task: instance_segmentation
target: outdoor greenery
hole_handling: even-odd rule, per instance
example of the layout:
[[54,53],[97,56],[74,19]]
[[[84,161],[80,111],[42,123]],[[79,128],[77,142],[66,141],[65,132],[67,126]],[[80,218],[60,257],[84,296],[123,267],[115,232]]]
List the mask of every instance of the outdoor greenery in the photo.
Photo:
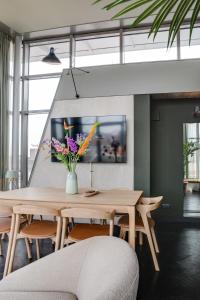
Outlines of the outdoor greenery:
[[198,145],[195,143],[191,141],[192,142],[187,142],[183,144],[183,148],[184,164],[184,177],[187,178],[188,178],[188,173],[190,172],[188,172],[190,160],[194,155],[196,151],[200,149]]
[[172,16],[170,19],[169,30],[168,43],[168,47],[172,45],[181,27],[189,16],[190,37],[189,41],[191,41],[192,32],[197,21],[200,11],[200,0],[112,0],[114,1],[106,0],[96,0],[93,4],[101,3],[105,6],[102,8],[108,11],[115,7],[119,7],[119,12],[113,16],[113,19],[124,16],[129,12],[133,12],[140,7],[144,7],[143,11],[137,16],[132,25],[136,27],[146,20],[147,18],[151,16],[153,17],[153,21],[149,32],[149,36],[153,36],[155,38],[160,29],[165,22],[169,19],[169,15]]

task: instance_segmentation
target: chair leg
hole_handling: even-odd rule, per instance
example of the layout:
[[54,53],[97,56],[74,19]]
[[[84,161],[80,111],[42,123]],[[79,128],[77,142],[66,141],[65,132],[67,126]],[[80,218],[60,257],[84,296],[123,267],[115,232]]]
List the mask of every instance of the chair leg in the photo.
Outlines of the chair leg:
[[151,227],[151,232],[154,245],[156,252],[157,253],[159,253],[159,249],[156,237],[154,227]]
[[28,257],[30,260],[32,257],[32,256],[29,243],[28,238],[23,239],[25,240],[25,243]]
[[61,230],[62,229],[61,218],[62,217],[57,217],[57,231],[56,236],[55,247],[55,251],[57,251],[60,247]]
[[124,231],[122,227],[120,227],[120,234],[119,236],[122,240],[124,236]]
[[36,241],[36,251],[37,259],[40,259],[40,253],[39,244],[39,240],[38,239],[34,240]]
[[0,256],[2,256],[2,242],[1,239],[2,241],[2,236],[0,236]]
[[14,229],[13,239],[12,246],[10,254],[10,259],[8,267],[8,273],[9,275],[12,271],[13,264],[15,252],[17,238],[18,230],[19,232],[20,221],[20,217],[18,214],[16,217]]
[[62,249],[64,246],[66,234],[67,221],[66,218],[63,218],[62,228],[61,241],[60,248]]
[[10,260],[10,257],[12,245],[14,233],[15,220],[15,216],[16,215],[12,214],[11,224],[10,233],[8,235],[8,244],[6,258],[4,269],[3,277],[5,277],[6,276],[8,272],[8,268]]
[[141,232],[139,232],[139,245],[142,246],[143,244],[143,233]]
[[126,234],[127,230],[121,227],[120,234],[120,238],[124,240],[126,239]]
[[154,265],[156,271],[160,271],[157,259],[155,250],[152,238],[151,233],[148,222],[146,218],[142,218],[143,220],[144,226],[150,248],[151,253]]

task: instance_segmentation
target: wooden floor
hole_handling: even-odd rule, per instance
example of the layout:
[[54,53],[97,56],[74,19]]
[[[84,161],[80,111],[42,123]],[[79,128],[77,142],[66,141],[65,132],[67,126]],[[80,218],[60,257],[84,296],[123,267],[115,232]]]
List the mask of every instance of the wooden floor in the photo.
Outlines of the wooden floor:
[[[161,271],[155,273],[152,263],[148,247],[146,244],[141,248],[137,246],[137,252],[140,265],[140,279],[138,295],[138,300],[185,300],[200,299],[200,225],[180,224],[165,224],[159,225],[159,230],[157,234],[161,252],[159,259]],[[18,243],[14,265],[14,269],[22,267],[29,262],[26,257],[25,246],[23,240],[19,240]],[[49,254],[52,250],[52,245],[50,241],[46,240],[41,243],[41,250],[42,256]],[[0,277],[2,277],[4,261],[4,257],[0,257]],[[35,245],[33,243],[33,260],[36,259]],[[3,243],[4,251],[7,246],[7,242],[6,239]],[[116,235],[118,234],[118,230],[116,230]]]
[[200,192],[188,192],[185,194],[184,201],[184,216],[187,217],[200,217]]

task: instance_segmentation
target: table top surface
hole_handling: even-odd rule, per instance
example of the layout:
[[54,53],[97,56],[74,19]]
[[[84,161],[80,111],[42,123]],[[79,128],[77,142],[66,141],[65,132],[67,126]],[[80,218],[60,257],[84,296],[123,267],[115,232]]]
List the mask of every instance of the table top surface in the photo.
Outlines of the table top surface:
[[97,195],[90,197],[84,197],[84,189],[80,190],[79,194],[72,195],[66,194],[64,189],[58,188],[52,188],[48,187],[44,188],[32,187],[28,187],[26,188],[19,189],[7,191],[0,192],[0,201],[2,204],[2,200],[28,201],[50,202],[59,203],[87,204],[102,205],[135,206],[142,195],[144,191],[139,191],[118,189],[106,190],[100,191]]
[[190,183],[200,183],[200,178],[185,178],[184,181],[185,183],[189,182]]

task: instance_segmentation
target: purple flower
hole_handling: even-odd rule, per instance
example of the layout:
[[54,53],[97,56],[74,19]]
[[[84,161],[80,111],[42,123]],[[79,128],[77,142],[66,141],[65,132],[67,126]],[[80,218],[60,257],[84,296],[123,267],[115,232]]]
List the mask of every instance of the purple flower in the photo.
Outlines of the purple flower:
[[52,140],[53,147],[54,146],[61,146],[61,144],[58,140],[53,137]]
[[67,137],[67,143],[71,151],[75,153],[78,151],[78,148],[76,143],[74,139],[72,138]]

